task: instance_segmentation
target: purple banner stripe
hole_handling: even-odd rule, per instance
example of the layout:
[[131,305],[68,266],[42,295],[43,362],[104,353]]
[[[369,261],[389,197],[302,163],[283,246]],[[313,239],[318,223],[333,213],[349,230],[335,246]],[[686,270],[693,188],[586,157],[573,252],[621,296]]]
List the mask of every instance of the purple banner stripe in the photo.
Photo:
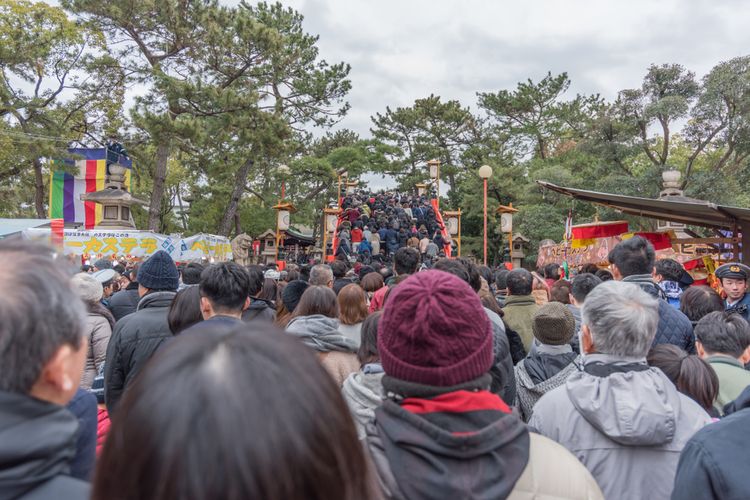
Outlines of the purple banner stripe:
[[[106,159],[106,148],[70,148],[67,152],[81,157],[86,160],[102,160]],[[131,159],[120,156],[118,163],[128,168],[132,168],[132,161]]]
[[75,220],[75,209],[74,186],[75,178],[71,175],[66,173],[64,176],[64,184],[63,191],[64,195],[63,200],[63,216],[65,221],[74,222]]

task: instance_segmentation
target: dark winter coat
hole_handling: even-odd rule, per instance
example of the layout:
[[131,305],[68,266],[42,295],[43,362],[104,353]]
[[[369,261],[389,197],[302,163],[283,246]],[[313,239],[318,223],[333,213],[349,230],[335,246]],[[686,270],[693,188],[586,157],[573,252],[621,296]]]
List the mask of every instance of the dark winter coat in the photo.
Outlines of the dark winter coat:
[[541,345],[525,359],[518,363],[515,368],[517,406],[524,421],[529,421],[533,408],[540,398],[546,393],[564,384],[568,377],[577,371],[576,360],[580,363],[580,359],[568,344],[561,346],[549,346]]
[[543,498],[556,499],[601,499],[602,495],[591,475],[573,456],[557,444],[541,436],[529,433],[526,427],[497,396],[485,391],[457,391],[428,399],[406,398],[400,405],[388,399],[375,412],[375,423],[366,426],[368,447],[385,499],[479,499],[483,500]]
[[176,292],[166,291],[148,293],[140,301],[136,312],[121,319],[116,326],[109,343],[107,353],[107,361],[105,365],[105,400],[109,413],[113,414],[117,405],[124,391],[163,342],[173,336],[169,328],[167,320],[168,311]]
[[509,339],[506,333],[505,326],[500,316],[489,309],[484,308],[492,325],[493,333],[493,364],[489,372],[492,378],[491,391],[501,397],[503,401],[514,402],[516,395],[516,383],[513,368]]
[[114,317],[115,320],[118,321],[125,316],[136,311],[140,298],[138,291],[139,285],[137,282],[131,282],[126,288],[112,295],[109,301],[109,309]]
[[89,484],[70,476],[70,463],[75,454],[78,420],[64,407],[19,394],[0,391],[0,498],[24,500],[81,500],[89,498]]
[[681,454],[677,468],[672,500],[712,499],[737,500],[748,498],[750,490],[750,475],[748,469],[750,458],[750,401],[744,400],[744,404],[738,406],[738,410],[731,415],[698,431],[686,445]]
[[93,393],[80,388],[66,407],[78,420],[79,428],[76,443],[76,453],[71,463],[70,476],[90,482],[94,468],[96,454],[97,434],[97,400]]
[[656,335],[652,345],[663,344],[671,344],[676,345],[690,354],[695,354],[696,352],[692,326],[690,320],[680,311],[669,304],[664,296],[662,291],[651,279],[650,275],[632,275],[625,278],[621,281],[633,283],[639,286],[650,295],[659,299],[659,319]]
[[249,323],[255,321],[259,321],[273,323],[276,318],[276,312],[271,302],[257,298],[251,298],[250,306],[242,314],[242,321]]

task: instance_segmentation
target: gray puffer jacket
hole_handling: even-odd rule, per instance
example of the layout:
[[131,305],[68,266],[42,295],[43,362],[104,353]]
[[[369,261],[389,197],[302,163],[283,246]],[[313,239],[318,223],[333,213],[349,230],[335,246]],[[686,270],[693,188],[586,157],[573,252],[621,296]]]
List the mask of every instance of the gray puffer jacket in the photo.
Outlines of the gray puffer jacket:
[[680,452],[694,433],[710,422],[710,417],[696,402],[679,392],[661,370],[647,367],[644,359],[624,360],[601,354],[586,355],[584,370],[575,373],[568,378],[565,384],[542,397],[535,407],[529,426],[566,447],[589,469],[608,499],[668,499],[671,495]]
[[374,421],[375,415],[375,409],[381,405],[384,394],[382,383],[384,372],[376,373],[366,373],[360,371],[350,375],[343,383],[342,393],[351,413],[357,429],[357,433],[360,440],[366,437],[366,426]]

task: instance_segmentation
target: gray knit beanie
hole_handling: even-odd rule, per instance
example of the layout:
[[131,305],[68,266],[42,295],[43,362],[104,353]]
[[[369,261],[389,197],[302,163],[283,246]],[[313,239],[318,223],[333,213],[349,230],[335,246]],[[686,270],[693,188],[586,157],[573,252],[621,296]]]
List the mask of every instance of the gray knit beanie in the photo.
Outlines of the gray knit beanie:
[[532,328],[534,337],[542,344],[553,345],[563,345],[569,343],[575,332],[575,319],[572,313],[565,304],[557,302],[550,302],[540,307],[534,315],[532,319]]

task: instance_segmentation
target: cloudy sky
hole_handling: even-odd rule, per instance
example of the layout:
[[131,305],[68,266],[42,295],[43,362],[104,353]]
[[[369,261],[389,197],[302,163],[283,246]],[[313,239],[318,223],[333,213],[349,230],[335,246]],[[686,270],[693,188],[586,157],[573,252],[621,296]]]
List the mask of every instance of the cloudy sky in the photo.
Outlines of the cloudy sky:
[[530,78],[537,82],[548,72],[568,72],[572,82],[570,93],[599,93],[608,98],[613,98],[620,89],[638,87],[650,63],[681,63],[701,77],[720,61],[750,52],[750,1],[669,0],[592,1],[586,0],[535,0],[510,2],[503,0],[432,0],[281,0],[305,15],[305,27],[308,32],[320,35],[321,56],[331,62],[344,61],[350,64],[353,88],[348,98],[353,108],[339,126],[353,129],[365,137],[369,135],[370,116],[386,107],[408,106],[431,93],[475,107],[477,91],[492,91],[514,88],[517,82]]

